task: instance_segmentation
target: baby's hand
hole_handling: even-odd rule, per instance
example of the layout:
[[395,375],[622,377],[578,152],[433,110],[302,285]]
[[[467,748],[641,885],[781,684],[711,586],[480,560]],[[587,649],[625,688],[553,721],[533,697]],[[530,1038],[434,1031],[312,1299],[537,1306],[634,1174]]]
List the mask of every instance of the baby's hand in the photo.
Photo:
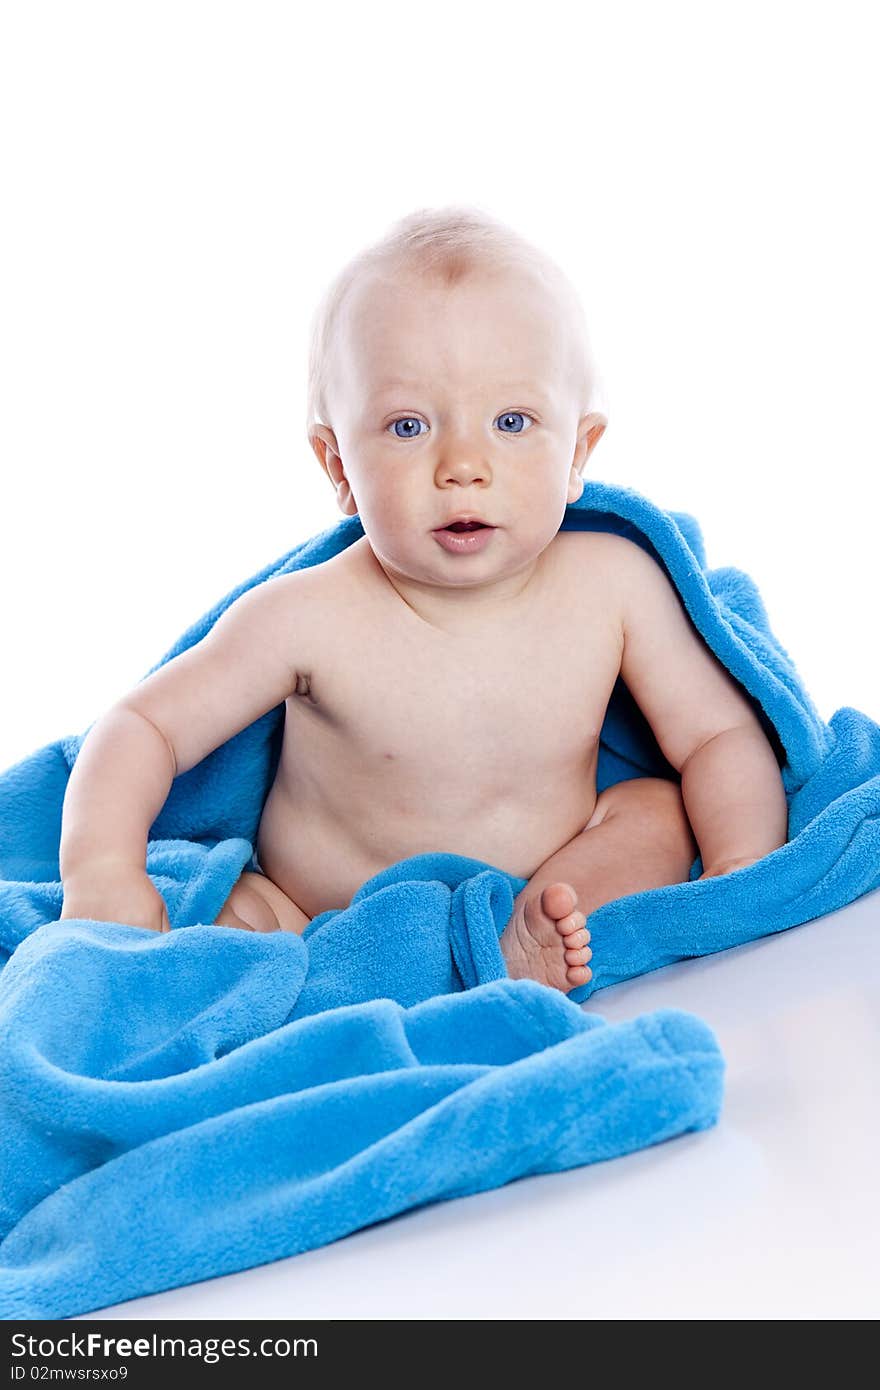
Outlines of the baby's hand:
[[85,865],[64,881],[64,895],[61,919],[72,918],[116,922],[166,933],[171,930],[166,904],[147,874],[128,863],[103,862],[94,866]]

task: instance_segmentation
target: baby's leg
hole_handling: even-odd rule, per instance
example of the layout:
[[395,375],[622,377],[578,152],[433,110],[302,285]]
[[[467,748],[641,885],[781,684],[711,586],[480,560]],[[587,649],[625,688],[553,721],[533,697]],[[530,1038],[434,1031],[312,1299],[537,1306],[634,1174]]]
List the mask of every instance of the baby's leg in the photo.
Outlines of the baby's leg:
[[518,896],[500,943],[511,978],[528,977],[567,992],[592,978],[587,963],[592,955],[586,924],[590,914],[606,902],[649,889],[687,880],[697,850],[678,784],[664,779],[640,778],[613,785],[599,796],[594,813],[584,830],[541,865]]
[[272,932],[280,929],[301,934],[312,919],[270,879],[265,874],[245,871],[237,881],[214,923],[257,932]]

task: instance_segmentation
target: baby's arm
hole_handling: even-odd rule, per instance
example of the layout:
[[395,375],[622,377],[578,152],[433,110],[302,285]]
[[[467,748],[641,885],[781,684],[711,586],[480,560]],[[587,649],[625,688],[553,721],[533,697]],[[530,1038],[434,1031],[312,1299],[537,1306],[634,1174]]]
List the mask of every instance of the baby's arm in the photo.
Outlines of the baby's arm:
[[229,606],[202,640],[158,669],[110,708],[90,729],[72,770],[63,806],[60,855],[64,900],[61,916],[116,921],[162,930],[170,929],[165,904],[145,872],[148,833],[166,800],[174,778],[200,762],[208,753],[286,699],[297,683],[292,654],[302,622],[302,598],[290,589],[299,575],[270,580],[246,592]]
[[786,798],[776,757],[748,700],[693,627],[674,588],[659,565],[636,544],[620,540],[623,645],[621,676],[648,720],[664,755],[680,774],[683,802],[700,850],[704,877],[719,875],[760,859],[786,843],[788,822]]
[[711,652],[692,625],[675,590],[659,565],[637,545],[617,536],[604,538],[606,564],[597,581],[607,587],[608,603],[617,603],[621,676],[650,723],[662,751],[681,776],[681,792],[667,779],[635,778],[604,789],[587,826],[541,864],[518,895],[500,943],[509,973],[516,978],[526,975],[567,991],[590,979],[587,923],[593,911],[609,901],[686,879],[692,862],[695,836],[706,879],[748,865],[786,843],[788,823],[786,799],[776,757],[746,696]]

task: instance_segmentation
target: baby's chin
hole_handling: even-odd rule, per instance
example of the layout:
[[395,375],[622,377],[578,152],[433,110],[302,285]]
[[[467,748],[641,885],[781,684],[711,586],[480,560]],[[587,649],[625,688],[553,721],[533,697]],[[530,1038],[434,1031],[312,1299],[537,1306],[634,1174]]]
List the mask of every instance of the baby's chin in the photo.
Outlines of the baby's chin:
[[497,534],[480,552],[454,554],[435,541],[435,554],[429,557],[397,552],[392,556],[376,555],[390,581],[402,592],[409,586],[413,590],[452,594],[483,594],[487,597],[509,597],[521,591],[538,569],[546,547],[526,546],[514,547],[498,545],[500,538]]

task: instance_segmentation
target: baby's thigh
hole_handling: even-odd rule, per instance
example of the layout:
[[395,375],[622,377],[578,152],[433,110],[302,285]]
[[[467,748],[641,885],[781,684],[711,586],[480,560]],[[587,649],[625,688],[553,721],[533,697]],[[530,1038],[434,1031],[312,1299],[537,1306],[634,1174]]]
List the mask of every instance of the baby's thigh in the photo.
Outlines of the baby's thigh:
[[245,871],[240,876],[215,920],[215,924],[232,926],[258,932],[289,931],[300,935],[312,919],[270,879],[264,874]]

